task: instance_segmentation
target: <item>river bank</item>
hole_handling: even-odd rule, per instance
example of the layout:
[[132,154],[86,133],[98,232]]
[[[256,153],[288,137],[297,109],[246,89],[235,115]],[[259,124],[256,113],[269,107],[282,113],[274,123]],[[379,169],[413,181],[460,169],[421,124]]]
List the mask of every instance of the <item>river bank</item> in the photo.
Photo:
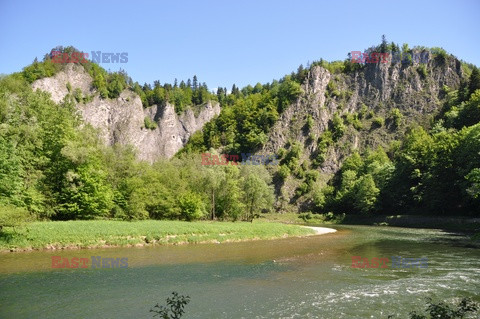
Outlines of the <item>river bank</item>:
[[321,229],[311,228],[294,225],[257,221],[252,223],[238,222],[213,222],[201,221],[195,222],[150,220],[130,222],[124,221],[93,220],[91,221],[66,221],[44,222],[33,222],[17,228],[6,228],[0,235],[0,251],[5,252],[37,250],[47,250],[138,246],[161,244],[215,243],[245,241],[316,235],[331,232],[335,230],[325,228]]

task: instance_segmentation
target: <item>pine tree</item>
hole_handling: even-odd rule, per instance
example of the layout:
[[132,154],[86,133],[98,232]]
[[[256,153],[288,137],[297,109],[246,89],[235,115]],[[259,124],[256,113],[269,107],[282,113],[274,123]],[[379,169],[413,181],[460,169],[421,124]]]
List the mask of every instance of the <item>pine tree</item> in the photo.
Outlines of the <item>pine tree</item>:
[[193,78],[193,90],[194,90],[198,89],[198,80],[196,75],[194,75]]
[[380,46],[380,52],[383,53],[387,52],[388,47],[388,43],[386,39],[386,36],[384,35],[382,35],[382,42]]

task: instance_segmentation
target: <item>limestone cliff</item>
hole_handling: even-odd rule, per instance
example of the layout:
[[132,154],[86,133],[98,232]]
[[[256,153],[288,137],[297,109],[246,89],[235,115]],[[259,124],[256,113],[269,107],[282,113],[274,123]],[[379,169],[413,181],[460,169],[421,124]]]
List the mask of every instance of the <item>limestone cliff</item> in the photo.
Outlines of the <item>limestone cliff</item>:
[[[190,108],[180,115],[176,114],[173,105],[167,103],[161,106],[157,105],[144,109],[138,95],[128,89],[123,91],[117,99],[102,99],[92,86],[92,78],[81,66],[70,64],[53,77],[36,80],[31,86],[35,89],[39,89],[49,92],[56,103],[61,102],[68,93],[67,83],[70,83],[71,90],[80,89],[83,95],[92,97],[88,103],[78,103],[77,108],[84,121],[98,129],[106,144],[111,145],[118,143],[125,145],[129,144],[134,146],[140,159],[152,162],[163,157],[170,158],[185,145],[191,135],[196,131],[202,128],[204,124],[220,113],[220,107],[218,103],[214,102],[202,106],[197,116]],[[145,116],[157,123],[157,128],[152,130],[144,127]]]
[[[280,148],[289,149],[291,143],[299,142],[303,150],[299,163],[312,163],[319,154],[319,138],[327,129],[331,128],[333,118],[336,114],[342,118],[345,126],[345,133],[334,144],[329,146],[322,158],[321,164],[316,168],[324,176],[320,179],[325,182],[338,170],[344,159],[356,150],[360,152],[368,148],[374,148],[378,146],[387,146],[392,141],[404,135],[409,126],[417,124],[428,124],[428,120],[441,108],[444,98],[443,85],[457,88],[464,75],[460,61],[450,55],[446,60],[429,56],[429,63],[421,65],[415,62],[406,65],[401,63],[367,64],[361,69],[354,72],[333,74],[321,66],[312,67],[302,86],[303,92],[296,101],[284,111],[269,133],[268,140],[258,152],[260,154],[277,153]],[[292,204],[301,205],[303,200],[295,197],[295,190],[300,181],[291,175],[286,181],[276,180],[276,193]],[[359,119],[357,127],[348,122],[347,118],[354,116]],[[401,114],[400,120],[395,121],[391,116],[394,110]],[[308,118],[313,119],[313,125],[307,125]]]

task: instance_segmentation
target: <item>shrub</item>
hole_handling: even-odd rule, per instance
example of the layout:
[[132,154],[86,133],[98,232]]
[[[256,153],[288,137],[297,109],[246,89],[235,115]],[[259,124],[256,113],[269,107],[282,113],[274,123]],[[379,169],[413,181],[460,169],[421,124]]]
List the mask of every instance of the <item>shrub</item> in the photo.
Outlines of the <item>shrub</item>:
[[197,194],[192,192],[187,193],[182,195],[179,200],[179,206],[181,210],[181,215],[185,220],[190,221],[203,218],[207,215],[206,209],[201,197]]
[[76,88],[74,91],[73,95],[77,103],[79,103],[83,101],[83,96],[82,92],[80,88]]
[[344,135],[345,131],[345,126],[343,122],[343,119],[337,114],[336,113],[330,123],[330,125],[332,133],[333,140],[336,141],[342,137]]
[[421,77],[422,79],[426,79],[427,75],[427,71],[426,66],[425,64],[422,64],[417,67],[417,71]]
[[313,127],[314,123],[313,119],[311,115],[307,115],[306,124],[308,129],[311,130]]
[[30,219],[30,215],[25,209],[16,207],[11,205],[5,206],[0,205],[0,233],[3,227],[14,227],[19,226]]
[[395,126],[395,127],[399,127],[401,124],[403,117],[403,115],[398,108],[393,108],[390,113],[390,117],[393,122]]
[[[464,318],[469,313],[476,314],[478,309],[478,305],[469,298],[463,298],[457,306],[456,309],[445,303],[444,302],[434,303],[431,298],[427,298],[427,306],[426,310],[429,314],[431,318],[454,319],[459,319]],[[410,319],[427,319],[428,317],[422,314],[418,314],[415,310],[409,313]],[[391,314],[388,318],[394,318]]]
[[185,312],[184,308],[190,301],[190,297],[188,296],[179,295],[177,292],[172,292],[172,297],[166,299],[166,306],[161,305],[157,304],[149,311],[155,313],[154,317],[158,316],[163,319],[178,319],[182,317]]
[[384,118],[383,118],[379,116],[374,118],[372,124],[372,128],[379,128],[383,126],[384,124]]
[[145,128],[152,130],[153,130],[157,128],[157,123],[150,118],[151,117],[146,116],[144,119],[144,124]]
[[437,59],[441,62],[443,62],[443,63],[447,61],[448,55],[446,51],[442,48],[437,47],[433,47],[432,49],[431,47],[431,52],[435,57]]
[[286,165],[281,165],[278,171],[278,175],[284,180],[289,176],[291,172],[288,166]]

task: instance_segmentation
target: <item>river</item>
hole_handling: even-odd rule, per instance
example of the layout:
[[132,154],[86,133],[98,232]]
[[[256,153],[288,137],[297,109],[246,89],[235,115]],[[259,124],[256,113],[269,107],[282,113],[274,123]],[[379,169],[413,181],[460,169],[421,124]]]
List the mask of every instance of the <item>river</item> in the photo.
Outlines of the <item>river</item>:
[[[152,318],[151,308],[157,303],[163,304],[173,290],[191,297],[184,318],[386,318],[390,313],[396,318],[406,318],[410,310],[422,310],[425,306],[425,297],[454,302],[463,297],[470,297],[480,303],[480,250],[467,244],[465,236],[436,230],[357,226],[335,226],[338,232],[312,237],[234,243],[51,251],[0,254],[0,318]],[[85,268],[73,269],[52,269],[52,256],[87,258],[98,256],[105,258],[128,258],[128,268],[100,269]],[[355,269],[351,267],[353,255],[370,258],[398,256],[416,258],[425,257],[428,261],[428,268],[392,268],[390,262],[388,268]]]

